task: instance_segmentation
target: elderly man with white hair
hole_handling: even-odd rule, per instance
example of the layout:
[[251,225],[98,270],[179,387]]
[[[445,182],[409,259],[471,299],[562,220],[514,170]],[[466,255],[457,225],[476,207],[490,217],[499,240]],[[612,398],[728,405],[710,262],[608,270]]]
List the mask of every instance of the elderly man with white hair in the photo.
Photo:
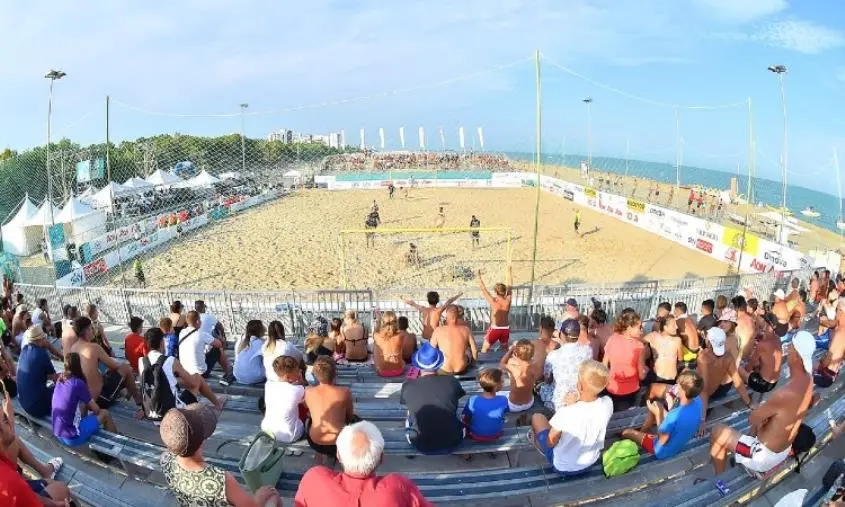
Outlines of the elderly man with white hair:
[[337,457],[343,469],[342,474],[323,466],[315,466],[305,473],[299,485],[294,501],[296,507],[338,506],[399,507],[425,507],[434,505],[425,499],[415,484],[405,476],[393,473],[380,477],[376,475],[376,470],[382,461],[384,448],[384,439],[378,428],[372,422],[362,421],[343,428],[337,438]]

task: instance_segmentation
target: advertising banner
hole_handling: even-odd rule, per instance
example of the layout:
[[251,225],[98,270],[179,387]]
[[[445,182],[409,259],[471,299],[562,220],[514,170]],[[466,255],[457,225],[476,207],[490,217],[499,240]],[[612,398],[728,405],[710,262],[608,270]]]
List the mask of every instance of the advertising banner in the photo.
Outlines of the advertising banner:
[[744,253],[755,257],[759,252],[759,238],[754,235],[749,233],[743,234],[743,230],[736,229],[728,226],[722,226],[723,229],[723,233],[721,242],[728,247],[743,251]]

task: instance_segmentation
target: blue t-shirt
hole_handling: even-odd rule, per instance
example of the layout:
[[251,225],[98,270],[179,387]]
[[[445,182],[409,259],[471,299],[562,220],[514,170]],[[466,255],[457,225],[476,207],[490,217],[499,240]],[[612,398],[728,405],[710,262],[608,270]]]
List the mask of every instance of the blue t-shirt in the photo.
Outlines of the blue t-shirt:
[[175,357],[178,352],[178,339],[175,333],[169,333],[164,336],[165,342],[165,355],[169,357]]
[[661,445],[658,439],[655,443],[655,458],[660,459],[666,459],[677,455],[690,440],[694,437],[698,430],[702,419],[702,403],[700,397],[696,397],[692,402],[684,406],[678,406],[670,411],[658,429],[658,434],[670,434],[669,438],[665,445]]
[[477,436],[494,436],[502,433],[504,425],[504,416],[509,410],[507,397],[503,396],[496,396],[492,398],[488,398],[478,395],[471,396],[464,408],[463,414],[470,415],[471,419],[469,428],[469,432]]
[[47,387],[48,377],[56,373],[47,350],[32,344],[24,345],[19,357],[17,372],[18,398],[23,409],[34,417],[45,417],[50,415],[52,395],[52,389]]

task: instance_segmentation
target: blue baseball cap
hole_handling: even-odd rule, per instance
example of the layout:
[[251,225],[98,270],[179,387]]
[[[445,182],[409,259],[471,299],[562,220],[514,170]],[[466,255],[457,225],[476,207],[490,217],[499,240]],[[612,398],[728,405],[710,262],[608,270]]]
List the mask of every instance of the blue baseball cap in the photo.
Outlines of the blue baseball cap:
[[428,343],[424,343],[412,357],[412,364],[416,367],[423,371],[435,371],[441,368],[445,359],[443,353],[439,349],[434,347]]
[[572,337],[580,337],[581,328],[580,323],[575,319],[565,319],[561,324],[560,329],[560,333],[565,336]]

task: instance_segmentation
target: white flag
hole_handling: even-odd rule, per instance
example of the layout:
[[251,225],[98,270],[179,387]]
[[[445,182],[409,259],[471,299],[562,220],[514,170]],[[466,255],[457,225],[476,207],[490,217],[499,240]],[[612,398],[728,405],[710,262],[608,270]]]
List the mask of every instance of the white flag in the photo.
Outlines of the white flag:
[[445,137],[443,127],[440,127],[439,131],[441,143],[441,148],[444,152],[445,150]]
[[483,152],[484,149],[484,142],[483,131],[482,127],[478,127],[477,132],[478,132],[478,136],[480,147]]
[[459,130],[459,146],[462,151],[465,147],[465,138],[464,127],[460,127]]
[[425,138],[424,127],[420,126],[422,127],[419,127],[419,135],[420,149],[424,151],[425,151],[426,147],[425,142]]
[[380,145],[382,150],[386,149],[385,148],[385,135],[384,128],[379,128]]
[[343,130],[340,131],[340,135],[339,144],[341,149],[343,149],[346,147],[345,136],[345,131]]
[[366,149],[365,138],[365,131],[362,127],[362,129],[360,129],[360,147],[362,150]]
[[400,143],[403,150],[405,149],[405,134],[404,127],[400,127],[399,130]]

